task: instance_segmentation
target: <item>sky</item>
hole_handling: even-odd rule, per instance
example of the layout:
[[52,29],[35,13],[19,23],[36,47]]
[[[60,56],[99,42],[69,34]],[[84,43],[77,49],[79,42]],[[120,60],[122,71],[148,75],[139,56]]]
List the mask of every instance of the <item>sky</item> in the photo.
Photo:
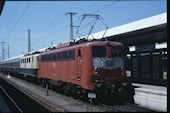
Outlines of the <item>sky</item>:
[[[79,38],[80,35],[77,35],[76,30],[78,25],[85,26],[89,22],[93,21],[96,18],[88,18],[80,24],[83,14],[91,14],[100,15],[100,21],[98,20],[94,27],[92,33],[98,32],[106,29],[105,24],[109,28],[117,27],[118,26],[139,20],[166,12],[167,12],[167,1],[165,0],[123,0],[115,1],[117,0],[109,1],[66,1],[35,1],[6,1],[1,15],[0,16],[0,42],[3,42],[4,42],[5,58],[6,60],[8,57],[8,45],[9,47],[9,56],[10,58],[18,55],[23,54],[28,52],[28,30],[30,29],[31,46],[31,50],[33,51],[37,50],[64,42],[69,41],[70,39],[70,15],[66,12],[71,12],[78,13],[73,16],[73,23],[74,39]],[[91,26],[87,26],[80,31],[80,34],[87,35]],[[0,61],[2,58],[2,44],[0,43]],[[89,24],[93,26],[93,23]]]

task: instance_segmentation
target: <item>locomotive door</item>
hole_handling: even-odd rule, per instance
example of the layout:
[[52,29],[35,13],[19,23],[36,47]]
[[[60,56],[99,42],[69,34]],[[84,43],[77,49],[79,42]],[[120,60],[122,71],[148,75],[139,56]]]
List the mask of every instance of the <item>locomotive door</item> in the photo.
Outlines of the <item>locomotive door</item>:
[[77,80],[80,81],[81,80],[82,68],[82,48],[78,48],[77,55]]

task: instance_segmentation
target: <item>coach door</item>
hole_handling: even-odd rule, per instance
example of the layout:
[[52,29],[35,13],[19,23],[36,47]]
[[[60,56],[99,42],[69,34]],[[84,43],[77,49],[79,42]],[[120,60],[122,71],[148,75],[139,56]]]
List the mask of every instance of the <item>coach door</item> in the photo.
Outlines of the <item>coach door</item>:
[[82,48],[78,48],[77,53],[77,80],[80,81],[81,80],[82,68]]

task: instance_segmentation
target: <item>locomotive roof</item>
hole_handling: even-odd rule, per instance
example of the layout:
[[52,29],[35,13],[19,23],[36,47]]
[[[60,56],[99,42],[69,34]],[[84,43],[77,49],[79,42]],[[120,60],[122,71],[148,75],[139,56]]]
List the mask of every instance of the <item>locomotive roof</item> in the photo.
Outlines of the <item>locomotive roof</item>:
[[[99,44],[100,45],[104,45],[108,43],[109,42],[111,44],[115,44],[115,46],[122,46],[124,45],[120,42],[110,41],[88,41],[86,42],[75,42],[71,44],[71,43],[69,42],[67,42],[62,45],[58,46],[58,48],[53,49],[39,54],[41,54],[41,55],[54,52],[55,51],[60,50],[58,51],[62,50],[61,51],[63,50],[72,49],[79,47],[93,45]],[[70,43],[70,45],[68,44],[69,43]]]

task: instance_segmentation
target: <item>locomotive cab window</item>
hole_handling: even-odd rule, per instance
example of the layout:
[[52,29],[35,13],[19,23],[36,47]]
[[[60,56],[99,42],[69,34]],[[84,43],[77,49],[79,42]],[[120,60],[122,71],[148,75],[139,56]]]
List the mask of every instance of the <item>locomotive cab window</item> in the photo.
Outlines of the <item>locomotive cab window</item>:
[[96,47],[92,47],[92,51],[93,57],[106,57],[106,48],[104,47],[98,46],[94,46]]
[[112,54],[112,57],[122,57],[122,48],[114,47],[113,46],[111,50]]

